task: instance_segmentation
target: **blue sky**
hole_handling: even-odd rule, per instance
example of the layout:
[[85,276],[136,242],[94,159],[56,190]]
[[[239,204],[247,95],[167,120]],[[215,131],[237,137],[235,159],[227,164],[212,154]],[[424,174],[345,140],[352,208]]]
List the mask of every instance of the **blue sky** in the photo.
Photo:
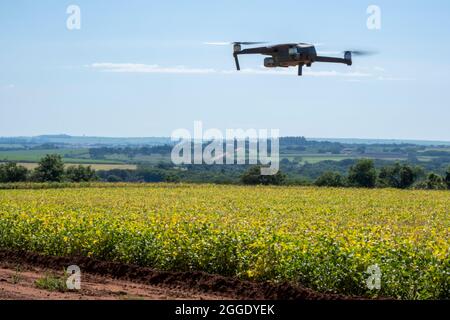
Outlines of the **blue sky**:
[[[374,138],[450,140],[450,43],[450,2],[446,0],[425,1],[387,0],[361,1],[321,1],[319,5],[312,1],[287,0],[280,2],[260,0],[127,1],[85,0],[63,1],[17,1],[0,1],[0,136],[32,135],[65,133],[75,135],[120,136],[169,136],[174,129],[183,128],[193,130],[193,122],[201,119],[205,128],[231,128],[280,129],[281,135],[302,135],[310,137]],[[358,48],[379,50],[379,55],[356,59],[353,66],[326,64],[315,64],[303,78],[296,77],[296,69],[276,71],[261,68],[263,56],[247,56],[240,60],[245,72],[235,73],[230,46],[207,46],[203,42],[235,41],[304,42],[321,44],[317,49],[324,52]],[[81,9],[81,30],[69,31],[66,27],[66,7],[76,3]],[[376,31],[366,29],[367,7],[373,3],[381,8],[382,29]]]

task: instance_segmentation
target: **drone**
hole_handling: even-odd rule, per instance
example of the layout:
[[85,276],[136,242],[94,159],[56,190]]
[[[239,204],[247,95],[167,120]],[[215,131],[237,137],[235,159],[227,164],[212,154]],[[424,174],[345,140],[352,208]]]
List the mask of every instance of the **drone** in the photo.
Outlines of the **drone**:
[[313,63],[319,62],[344,64],[350,66],[353,64],[352,55],[356,55],[360,56],[373,54],[373,52],[358,50],[354,50],[344,51],[344,58],[321,56],[319,56],[314,45],[305,43],[298,43],[282,44],[271,46],[258,47],[242,49],[242,45],[252,45],[265,44],[265,42],[233,42],[229,43],[210,43],[208,44],[221,45],[229,44],[233,46],[233,55],[237,70],[240,71],[239,55],[258,54],[269,56],[271,56],[264,59],[264,67],[269,68],[275,68],[280,67],[285,68],[298,66],[298,76],[303,76],[303,66],[311,67]]

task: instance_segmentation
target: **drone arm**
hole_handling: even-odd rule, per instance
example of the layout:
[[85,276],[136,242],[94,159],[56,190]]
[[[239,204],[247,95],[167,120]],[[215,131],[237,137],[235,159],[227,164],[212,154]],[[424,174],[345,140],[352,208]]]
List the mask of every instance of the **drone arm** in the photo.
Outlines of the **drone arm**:
[[352,65],[352,63],[351,59],[340,58],[332,57],[317,56],[315,60],[315,62],[335,63],[340,63],[348,65]]
[[236,53],[239,54],[254,54],[271,55],[273,53],[271,49],[266,47],[261,47],[257,48],[251,48],[242,50]]

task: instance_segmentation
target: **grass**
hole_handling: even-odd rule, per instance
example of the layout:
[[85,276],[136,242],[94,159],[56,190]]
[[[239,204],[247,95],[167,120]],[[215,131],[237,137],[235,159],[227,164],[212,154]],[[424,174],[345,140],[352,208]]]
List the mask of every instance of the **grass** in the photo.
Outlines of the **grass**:
[[35,286],[40,289],[48,291],[57,292],[64,292],[68,291],[65,278],[57,275],[52,274],[48,274],[43,277],[35,281]]
[[22,280],[22,278],[20,266],[17,266],[11,280],[13,284],[17,284],[21,282]]
[[0,151],[0,162],[13,161],[20,162],[24,162],[35,163],[40,161],[44,157],[48,154],[58,154],[62,156],[64,161],[68,163],[74,163],[97,164],[120,164],[124,161],[112,160],[94,159],[90,159],[88,149],[51,149],[47,150],[26,150],[4,151]]
[[47,150],[45,149],[43,150],[26,150],[4,151],[0,151],[0,160],[13,161],[36,162],[48,154],[58,154],[62,156],[66,155],[79,156],[85,154],[89,151],[86,149],[51,149]]
[[[129,164],[111,164],[89,163],[66,163],[65,166],[66,168],[72,166],[76,166],[80,164],[84,166],[90,166],[95,170],[106,170],[104,171],[116,169],[129,170],[135,170],[137,169],[137,165]],[[18,162],[18,164],[25,167],[30,170],[31,170],[35,169],[38,165],[38,163],[34,163]]]

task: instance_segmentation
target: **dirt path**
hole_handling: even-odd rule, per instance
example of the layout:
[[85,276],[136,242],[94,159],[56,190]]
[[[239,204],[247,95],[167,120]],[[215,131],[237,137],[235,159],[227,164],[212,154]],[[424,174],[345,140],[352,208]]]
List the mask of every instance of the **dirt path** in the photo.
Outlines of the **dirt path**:
[[27,271],[21,271],[16,269],[0,268],[0,299],[54,300],[118,300],[164,300],[168,299],[172,300],[185,299],[204,300],[202,299],[215,300],[228,298],[217,295],[191,291],[185,289],[167,288],[150,285],[135,283],[130,281],[114,279],[110,277],[101,276],[86,274],[82,274],[82,285],[81,290],[68,292],[56,292],[37,288],[35,281],[50,274],[56,274],[62,278],[62,272],[57,273],[53,270],[39,268],[26,266]]
[[[322,294],[301,286],[287,283],[276,284],[264,282],[253,282],[199,272],[177,272],[159,271],[148,268],[114,262],[102,261],[84,257],[51,257],[28,252],[21,252],[6,250],[0,250],[0,299],[80,299],[84,300],[97,299],[117,300],[134,299],[206,300],[236,299],[243,300],[251,299],[256,300],[341,300],[355,298],[339,295]],[[71,265],[78,265],[81,270],[81,291],[61,292],[38,288],[36,280],[54,275],[61,280],[64,276],[64,270]]]

